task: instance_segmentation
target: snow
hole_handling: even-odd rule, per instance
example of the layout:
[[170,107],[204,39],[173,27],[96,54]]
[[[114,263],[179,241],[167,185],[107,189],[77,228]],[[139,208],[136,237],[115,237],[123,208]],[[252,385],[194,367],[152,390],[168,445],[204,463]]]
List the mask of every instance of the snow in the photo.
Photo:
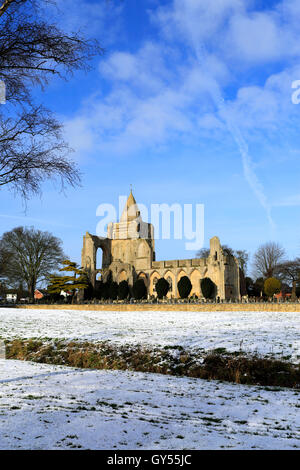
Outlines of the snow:
[[27,338],[31,337],[46,338],[76,339],[94,341],[100,341],[107,340],[117,344],[141,344],[153,346],[180,345],[185,348],[209,350],[219,348],[225,348],[229,351],[242,350],[248,352],[255,352],[265,355],[272,354],[278,357],[286,357],[296,362],[300,362],[300,312],[165,312],[153,311],[115,312],[107,311],[23,309],[0,308],[0,338]]
[[300,391],[285,389],[272,390],[255,386],[247,386],[195,379],[134,372],[86,370],[11,360],[0,360],[0,449],[59,449],[63,448],[100,449],[226,449],[291,449],[300,448]]

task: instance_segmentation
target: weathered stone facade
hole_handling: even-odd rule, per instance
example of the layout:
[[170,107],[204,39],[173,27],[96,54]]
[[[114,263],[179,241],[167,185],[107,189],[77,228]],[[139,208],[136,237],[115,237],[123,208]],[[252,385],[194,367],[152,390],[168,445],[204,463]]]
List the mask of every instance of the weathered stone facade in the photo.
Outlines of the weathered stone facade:
[[[236,258],[227,254],[224,254],[218,237],[213,237],[210,241],[210,255],[206,258],[200,258],[164,261],[155,261],[154,227],[150,224],[143,222],[135,200],[131,191],[119,223],[109,223],[106,238],[95,236],[88,233],[83,237],[82,266],[88,271],[92,284],[96,285],[97,274],[101,273],[103,280],[111,273],[113,281],[120,282],[126,279],[131,286],[137,278],[143,278],[149,295],[155,295],[155,284],[160,277],[167,279],[171,287],[168,296],[174,298],[178,297],[177,283],[182,276],[188,276],[192,284],[192,294],[202,297],[200,282],[202,278],[209,277],[215,284],[217,288],[216,296],[223,300],[240,300],[239,264]],[[99,248],[103,250],[102,269],[96,269],[96,255]]]

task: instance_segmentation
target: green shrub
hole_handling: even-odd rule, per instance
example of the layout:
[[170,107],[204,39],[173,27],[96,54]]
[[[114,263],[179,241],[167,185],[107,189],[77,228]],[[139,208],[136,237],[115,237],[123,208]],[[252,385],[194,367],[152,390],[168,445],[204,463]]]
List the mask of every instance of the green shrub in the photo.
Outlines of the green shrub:
[[192,286],[191,282],[187,276],[182,276],[177,285],[179,294],[181,298],[187,298],[191,292]]
[[170,288],[170,286],[168,282],[165,278],[159,278],[155,286],[158,298],[161,299],[165,296],[166,296]]
[[133,285],[133,295],[136,300],[140,300],[147,297],[147,289],[143,280],[144,279],[138,279]]
[[201,289],[203,296],[207,299],[213,298],[215,296],[216,290],[216,286],[213,281],[209,278],[203,278],[201,281]]
[[127,281],[126,280],[122,280],[124,281],[121,281],[118,287],[118,298],[122,300],[126,299],[128,297],[129,293],[129,286]]
[[271,297],[275,294],[280,292],[281,286],[281,282],[277,279],[272,277],[267,279],[266,279],[264,283],[264,291],[267,296]]

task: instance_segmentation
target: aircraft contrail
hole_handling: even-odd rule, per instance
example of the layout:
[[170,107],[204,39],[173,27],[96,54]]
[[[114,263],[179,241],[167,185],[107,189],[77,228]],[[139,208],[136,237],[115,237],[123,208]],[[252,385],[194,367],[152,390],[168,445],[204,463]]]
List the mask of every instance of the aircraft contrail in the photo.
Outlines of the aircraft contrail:
[[[248,146],[239,128],[233,120],[232,116],[230,116],[224,99],[222,95],[221,88],[215,79],[211,77],[212,89],[208,90],[218,111],[219,115],[225,123],[237,146],[242,159],[243,169],[244,176],[249,185],[259,202],[266,212],[267,218],[272,230],[275,230],[275,224],[271,215],[271,206],[269,203],[265,194],[263,185],[259,180],[253,168],[253,162],[249,153]],[[194,45],[196,56],[200,64],[204,62],[207,55],[203,45],[197,46]]]

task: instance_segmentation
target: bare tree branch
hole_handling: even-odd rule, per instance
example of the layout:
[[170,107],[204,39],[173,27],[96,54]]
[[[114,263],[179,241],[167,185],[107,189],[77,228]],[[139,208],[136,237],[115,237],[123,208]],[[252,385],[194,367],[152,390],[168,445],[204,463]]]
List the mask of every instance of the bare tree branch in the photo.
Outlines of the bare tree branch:
[[45,88],[53,75],[66,79],[77,70],[89,70],[89,62],[92,57],[103,52],[97,41],[84,38],[79,32],[67,34],[55,25],[46,21],[37,14],[42,3],[56,3],[51,0],[9,0],[5,0],[0,7],[0,78],[6,85],[6,106],[0,106],[0,187],[5,185],[22,195],[26,199],[33,193],[41,192],[41,183],[48,178],[59,178],[62,188],[65,184],[76,186],[80,181],[80,174],[75,163],[68,158],[71,150],[62,137],[62,126],[50,111],[34,103],[32,91],[35,85]]
[[27,285],[31,299],[33,299],[37,283],[47,278],[53,271],[57,269],[60,263],[65,257],[62,248],[62,241],[51,234],[51,233],[24,227],[18,227],[8,232],[4,233],[0,241],[0,250],[1,258],[9,261],[2,266],[1,277],[3,280],[7,281],[9,285],[14,286],[24,283]]
[[255,273],[257,277],[261,277],[266,278],[273,277],[276,272],[277,267],[283,259],[285,255],[285,250],[277,243],[273,242],[269,242],[260,246],[255,253],[253,263]]
[[295,260],[289,261],[285,261],[281,263],[277,266],[277,270],[282,280],[286,281],[289,285],[292,284],[292,300],[296,300],[296,292],[297,282],[299,282],[300,278],[300,258],[296,258]]
[[11,4],[16,3],[20,3],[25,0],[18,1],[14,0],[5,0],[1,6],[0,7],[0,17],[2,16],[11,5]]

